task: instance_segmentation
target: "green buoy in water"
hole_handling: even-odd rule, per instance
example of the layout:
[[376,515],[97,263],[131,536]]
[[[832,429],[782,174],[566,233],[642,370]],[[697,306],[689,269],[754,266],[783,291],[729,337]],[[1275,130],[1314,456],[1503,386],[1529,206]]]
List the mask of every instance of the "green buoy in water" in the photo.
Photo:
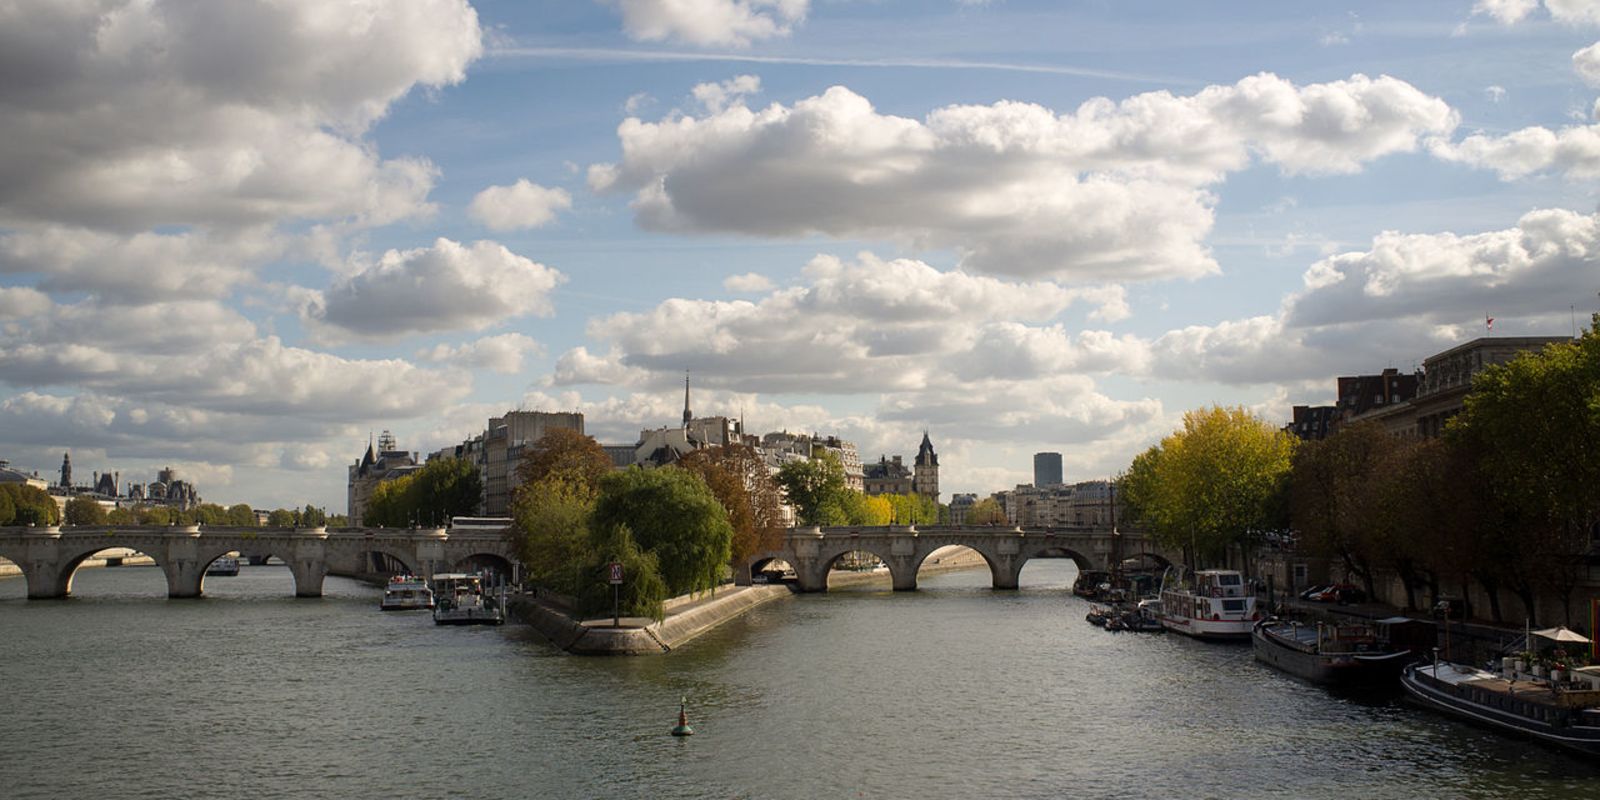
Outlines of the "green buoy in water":
[[680,709],[676,726],[672,728],[671,735],[680,737],[685,736],[690,736],[694,734],[693,728],[688,724],[685,707],[686,705],[686,698],[680,698]]

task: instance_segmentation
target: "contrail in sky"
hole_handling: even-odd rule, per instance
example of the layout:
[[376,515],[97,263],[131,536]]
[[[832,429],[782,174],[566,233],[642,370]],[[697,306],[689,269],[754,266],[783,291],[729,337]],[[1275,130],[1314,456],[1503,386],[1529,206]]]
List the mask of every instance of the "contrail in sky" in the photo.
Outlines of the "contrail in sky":
[[510,46],[490,49],[489,56],[499,58],[534,58],[624,62],[633,63],[718,61],[762,64],[963,70],[991,70],[1087,77],[1145,83],[1187,85],[1196,82],[1174,78],[1068,66],[1020,64],[1015,63],[929,58],[864,59],[766,55],[601,48],[531,47]]

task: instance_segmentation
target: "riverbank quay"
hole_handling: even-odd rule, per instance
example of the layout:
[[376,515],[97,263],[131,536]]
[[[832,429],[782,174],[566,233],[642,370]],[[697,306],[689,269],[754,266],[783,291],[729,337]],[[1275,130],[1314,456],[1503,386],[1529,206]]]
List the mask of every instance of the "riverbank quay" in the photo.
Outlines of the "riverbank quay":
[[550,598],[527,594],[514,595],[507,602],[512,619],[532,627],[553,644],[571,654],[590,656],[619,655],[656,655],[669,652],[698,636],[760,605],[795,594],[787,585],[754,585],[745,587],[723,586],[714,596],[682,597],[667,601],[666,616],[660,622],[642,617],[623,617],[615,628],[610,618],[583,620],[575,618],[569,609]]

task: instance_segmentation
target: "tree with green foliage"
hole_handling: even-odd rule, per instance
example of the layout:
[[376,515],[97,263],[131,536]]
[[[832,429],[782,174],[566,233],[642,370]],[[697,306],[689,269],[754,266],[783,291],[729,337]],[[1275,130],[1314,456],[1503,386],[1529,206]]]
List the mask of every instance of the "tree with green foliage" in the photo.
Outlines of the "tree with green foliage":
[[661,574],[671,595],[714,589],[729,564],[733,532],[726,511],[699,476],[674,466],[648,470],[635,467],[607,475],[601,482],[592,524],[602,535],[626,525],[640,549],[657,557]]
[[481,495],[481,481],[475,465],[469,460],[448,457],[430,460],[420,470],[379,484],[370,497],[363,517],[366,524],[385,527],[408,527],[412,525],[446,525],[454,516],[475,514]]
[[90,497],[80,495],[70,498],[65,505],[64,514],[64,520],[66,525],[102,525],[107,523],[107,511],[99,502]]
[[227,508],[224,524],[236,527],[255,527],[258,523],[256,514],[248,504],[239,503]]
[[[17,483],[0,484],[0,491],[7,495],[10,510],[9,517],[0,519],[0,524],[45,526],[59,524],[61,517],[60,508],[49,494],[38,487]],[[0,512],[4,512],[6,508],[0,506]]]
[[134,525],[138,522],[137,517],[131,509],[123,508],[118,508],[108,511],[106,524],[116,526]]
[[1128,473],[1121,479],[1122,498],[1151,528],[1154,535],[1163,546],[1183,549],[1190,564],[1220,563],[1230,546],[1252,547],[1266,531],[1286,525],[1284,496],[1296,438],[1241,408],[1214,407],[1185,413],[1183,427],[1134,459]]
[[967,515],[967,524],[976,525],[1001,525],[1008,522],[1005,510],[995,498],[987,497],[979,500],[972,506]]
[[[1586,577],[1585,553],[1600,522],[1600,314],[1596,314],[1589,329],[1576,341],[1555,343],[1477,373],[1462,410],[1447,426],[1448,437],[1480,453],[1484,471],[1494,477],[1493,489],[1522,531],[1522,550],[1534,560],[1526,565],[1526,575],[1562,598],[1567,623],[1573,622],[1573,600],[1577,587]],[[1531,604],[1532,586],[1517,590]]]
[[512,505],[519,557],[532,581],[566,595],[576,596],[581,594],[595,560],[589,525],[598,491],[580,483],[550,476],[519,488]]
[[290,510],[280,508],[269,512],[268,519],[268,526],[278,528],[287,528],[294,527],[296,523],[296,516],[295,512]]
[[780,467],[776,479],[802,523],[814,525],[838,525],[849,524],[847,505],[853,501],[844,495],[848,491],[843,466],[832,452],[825,452],[818,457],[786,463]]
[[305,507],[298,512],[296,522],[299,527],[312,528],[322,527],[326,524],[327,515],[321,508],[315,507],[308,503]]
[[10,492],[0,489],[0,525],[12,525],[15,517],[15,506]]
[[229,524],[227,509],[217,504],[209,503],[203,503],[188,511],[188,517],[194,521],[206,526]]
[[177,510],[164,506],[150,506],[141,504],[134,507],[134,511],[139,525],[171,525],[177,522]]
[[[650,617],[660,622],[664,617],[664,601],[673,594],[663,578],[658,555],[641,548],[626,525],[618,525],[608,528],[596,529],[590,543],[592,558],[583,565],[584,577],[578,597],[580,606],[586,615],[604,614],[613,607],[613,591],[620,591],[620,612],[625,615]],[[621,563],[625,580],[614,590],[608,582],[610,563]]]

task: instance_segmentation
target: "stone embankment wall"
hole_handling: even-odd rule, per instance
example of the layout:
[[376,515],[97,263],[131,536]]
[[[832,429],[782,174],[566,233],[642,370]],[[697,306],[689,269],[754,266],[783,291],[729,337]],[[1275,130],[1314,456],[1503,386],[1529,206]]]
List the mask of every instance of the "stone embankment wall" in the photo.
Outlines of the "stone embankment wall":
[[759,605],[793,593],[786,585],[757,585],[746,587],[727,587],[719,590],[715,599],[697,598],[671,603],[678,610],[669,610],[666,619],[658,623],[631,619],[625,620],[622,627],[611,628],[609,620],[580,621],[556,604],[527,595],[512,597],[509,604],[512,617],[531,626],[558,647],[577,655],[647,655],[668,652],[707,631]]

